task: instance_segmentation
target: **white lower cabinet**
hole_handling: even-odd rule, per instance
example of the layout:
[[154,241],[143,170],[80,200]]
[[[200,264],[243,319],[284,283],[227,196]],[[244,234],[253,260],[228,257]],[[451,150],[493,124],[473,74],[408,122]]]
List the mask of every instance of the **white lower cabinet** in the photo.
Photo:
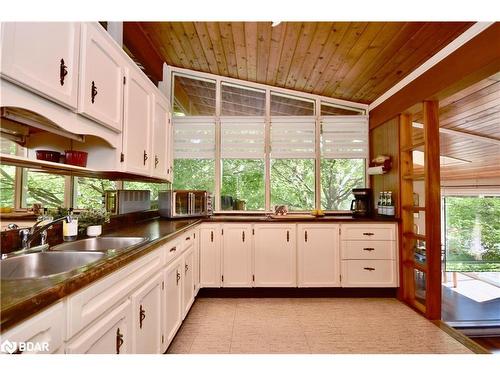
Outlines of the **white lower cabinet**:
[[174,337],[182,322],[182,283],[181,279],[183,270],[183,258],[181,257],[168,266],[164,272],[164,289],[163,293],[164,313],[164,318],[163,318],[165,326],[164,330],[165,334],[165,344],[164,348],[166,349]]
[[223,226],[222,263],[222,287],[251,287],[253,278],[252,263],[252,224],[227,224]]
[[194,232],[193,230],[193,236],[194,258],[194,277],[193,275],[195,288],[194,292],[194,296],[196,296],[197,295],[200,288],[200,249],[199,230],[195,230]]
[[87,329],[80,335],[72,340],[67,344],[66,353],[73,354],[127,354],[132,353],[132,340],[133,336],[132,332],[131,309],[132,305],[129,298],[117,307],[108,312],[100,319]]
[[338,243],[339,237],[339,224],[298,224],[298,287],[335,287],[340,286],[340,270],[339,247]]
[[191,306],[194,301],[194,291],[195,287],[194,282],[194,249],[191,245],[190,249],[185,252],[183,256],[183,267],[182,271],[183,275],[182,282],[183,295],[182,314],[182,319],[184,319],[189,311]]
[[217,225],[202,225],[200,228],[200,287],[221,287],[221,226]]
[[254,269],[255,279],[254,286],[259,287],[297,287],[296,272],[296,225],[292,224],[257,224],[253,226],[255,230],[254,247]]
[[144,354],[157,354],[161,353],[162,329],[162,295],[163,273],[159,271],[152,279],[147,282],[135,292],[131,296],[132,307],[133,335],[133,353]]

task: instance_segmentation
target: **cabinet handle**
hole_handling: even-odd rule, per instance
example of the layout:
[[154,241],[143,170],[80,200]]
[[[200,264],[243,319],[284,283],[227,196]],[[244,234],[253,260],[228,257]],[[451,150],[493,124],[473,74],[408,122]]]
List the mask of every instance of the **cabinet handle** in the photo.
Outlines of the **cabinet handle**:
[[371,232],[364,232],[363,235],[368,236],[372,236],[375,234]]
[[159,159],[157,155],[155,155],[155,169],[159,163]]
[[68,73],[67,67],[65,64],[64,59],[61,59],[60,62],[60,83],[63,87],[65,78]]
[[363,248],[363,250],[368,251],[373,251],[376,249],[372,248]]
[[146,150],[144,150],[143,157],[143,164],[146,165],[146,161],[148,160],[148,153],[147,155]]
[[211,242],[213,242],[214,238],[213,231],[211,231]]
[[143,320],[144,320],[146,316],[145,311],[142,306],[142,303],[140,306],[140,320],[139,318],[140,329],[142,329]]
[[375,268],[369,267],[364,267],[364,270],[373,271],[375,270]]
[[245,231],[242,231],[242,242],[245,242]]
[[124,334],[120,333],[120,328],[117,328],[116,337],[116,354],[120,354],[120,349],[123,344],[124,344],[123,335]]
[[189,269],[189,265],[187,264],[185,264],[185,273],[187,273]]
[[185,241],[189,241],[190,239],[190,237],[186,237],[185,240]]
[[96,97],[98,93],[97,88],[94,81],[92,81],[91,92],[91,102],[94,103],[95,101],[95,97]]
[[176,285],[179,285],[179,283],[181,276],[179,272],[177,270],[176,281]]
[[306,229],[305,234],[305,242],[308,242],[308,234]]
[[175,252],[176,250],[176,246],[172,247],[169,251],[170,252]]
[[289,233],[289,232],[287,229],[287,242],[289,242],[289,236],[290,238]]

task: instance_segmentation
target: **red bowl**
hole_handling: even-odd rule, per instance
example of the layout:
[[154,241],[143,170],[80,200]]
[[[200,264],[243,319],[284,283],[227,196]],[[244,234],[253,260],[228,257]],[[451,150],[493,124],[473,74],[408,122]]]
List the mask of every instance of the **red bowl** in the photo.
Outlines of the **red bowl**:
[[54,162],[58,163],[60,160],[60,156],[61,156],[60,152],[53,151],[47,150],[36,150],[36,158],[39,160]]
[[65,153],[65,163],[68,164],[82,167],[86,167],[88,153],[86,152],[80,151],[66,150]]

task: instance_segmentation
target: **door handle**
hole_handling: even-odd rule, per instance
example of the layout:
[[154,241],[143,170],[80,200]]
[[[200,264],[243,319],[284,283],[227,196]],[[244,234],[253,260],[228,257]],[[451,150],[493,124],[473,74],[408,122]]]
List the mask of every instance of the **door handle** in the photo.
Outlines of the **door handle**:
[[117,328],[116,337],[116,354],[120,354],[120,349],[121,347],[124,343],[123,335],[124,334],[120,333],[120,328]]
[[289,242],[290,236],[289,237],[289,232],[287,229],[287,242]]
[[242,242],[245,242],[245,231],[242,231]]
[[211,231],[211,242],[213,242],[214,238],[213,231]]
[[96,97],[98,93],[97,86],[96,86],[94,81],[92,81],[91,90],[91,102],[94,103],[95,101],[95,97]]
[[143,165],[146,165],[146,161],[148,160],[148,153],[147,155],[146,150],[144,150],[143,157]]
[[63,87],[65,78],[68,73],[67,67],[65,64],[64,59],[61,59],[60,62],[60,83]]
[[369,267],[364,267],[364,270],[373,271],[375,270],[375,268]]
[[143,320],[144,320],[146,316],[145,311],[142,306],[142,303],[140,306],[140,312],[139,321],[140,329],[142,329]]
[[176,285],[179,285],[179,283],[181,276],[179,272],[177,270],[176,279]]
[[308,234],[306,229],[305,234],[304,238],[305,236],[305,242],[308,242]]
[[185,264],[185,273],[187,273],[189,269],[189,265],[187,264]]
[[159,159],[157,155],[155,155],[155,168],[157,168],[157,166],[159,163]]

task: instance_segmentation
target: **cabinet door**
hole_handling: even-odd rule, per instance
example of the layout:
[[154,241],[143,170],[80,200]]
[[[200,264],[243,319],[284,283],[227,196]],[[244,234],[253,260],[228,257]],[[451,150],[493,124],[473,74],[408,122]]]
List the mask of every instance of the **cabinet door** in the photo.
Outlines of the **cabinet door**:
[[216,225],[211,226],[202,226],[200,229],[200,287],[220,287],[221,283],[221,251],[220,235],[221,231],[220,226]]
[[298,225],[298,287],[333,287],[340,286],[340,271],[339,248],[339,225],[332,225],[317,224],[315,225]]
[[194,295],[196,296],[199,290],[200,286],[200,255],[199,236],[199,232],[200,231],[196,230],[193,232],[193,236],[194,242],[193,240],[194,256],[194,280],[195,288]]
[[165,330],[164,328],[165,336],[165,344],[168,345],[174,337],[182,322],[182,272],[181,268],[182,264],[182,257],[171,264],[164,272],[164,280],[165,284],[163,296],[164,298],[164,318]]
[[222,238],[223,238],[222,253],[222,287],[251,287],[253,274],[252,269],[252,228],[251,224],[242,225],[238,224],[227,224],[223,226],[224,232]]
[[296,275],[296,229],[295,225],[265,224],[254,225],[255,232],[254,247],[254,269],[255,279],[254,286],[259,287],[293,287],[297,286]]
[[150,175],[150,165],[152,156],[150,152],[150,132],[152,124],[152,101],[153,97],[151,87],[145,76],[140,72],[134,69],[130,69],[125,87],[124,106],[123,152],[124,158],[123,171],[145,175]]
[[134,343],[133,353],[144,354],[158,354],[161,352],[162,328],[161,320],[162,304],[162,293],[163,273],[158,273],[131,296],[132,306],[132,315]]
[[10,22],[2,23],[1,75],[27,88],[60,104],[73,109],[77,109],[78,79],[78,66],[80,27],[80,23],[58,22]]
[[184,260],[183,265],[183,312],[182,317],[185,318],[194,300],[194,248],[192,247],[187,251],[183,255]]
[[174,143],[174,136],[172,120],[172,113],[168,111],[168,116],[167,139],[167,160],[166,164],[167,166],[167,170],[168,180],[171,181],[173,180],[173,171],[174,165],[173,167],[174,161],[173,163],[174,158],[173,154],[174,146],[173,141]]
[[171,181],[169,172],[170,164],[169,156],[170,151],[169,126],[169,114],[167,101],[161,95],[155,95],[154,108],[154,118],[152,131],[153,159],[151,163],[153,176]]
[[124,57],[118,47],[107,33],[99,24],[89,23],[83,23],[82,28],[80,68],[79,112],[113,130],[120,133],[122,129],[122,110],[124,77],[122,68],[125,63]]
[[83,333],[67,345],[67,353],[74,354],[130,354],[132,346],[131,309],[131,303],[128,298],[125,302],[110,312],[105,314],[103,318],[99,320],[90,327],[83,331]]

